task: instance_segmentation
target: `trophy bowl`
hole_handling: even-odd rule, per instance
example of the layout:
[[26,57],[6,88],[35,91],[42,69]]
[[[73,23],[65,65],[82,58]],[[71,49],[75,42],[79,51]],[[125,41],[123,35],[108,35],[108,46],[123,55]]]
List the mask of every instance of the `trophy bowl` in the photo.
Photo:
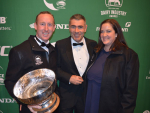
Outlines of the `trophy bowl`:
[[34,110],[38,111],[38,113],[52,112],[58,107],[60,100],[57,94],[54,92],[56,85],[55,73],[51,70],[49,69],[43,68],[41,69],[34,70],[32,71],[27,73],[20,78],[15,85],[13,91],[14,94],[22,103],[27,104],[40,105],[43,107],[40,109],[35,109],[34,107]]

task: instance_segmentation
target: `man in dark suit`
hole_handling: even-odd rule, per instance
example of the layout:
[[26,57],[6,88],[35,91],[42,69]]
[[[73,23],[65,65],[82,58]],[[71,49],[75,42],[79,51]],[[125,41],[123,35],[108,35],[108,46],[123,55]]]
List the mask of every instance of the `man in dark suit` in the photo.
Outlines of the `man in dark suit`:
[[56,74],[57,72],[57,78],[59,81],[59,87],[60,99],[59,112],[62,113],[73,113],[73,109],[75,112],[76,113],[84,113],[83,91],[84,90],[83,83],[85,78],[84,77],[85,72],[88,66],[88,63],[91,58],[93,50],[97,43],[94,41],[86,38],[84,35],[87,29],[86,21],[84,17],[85,16],[83,16],[79,14],[75,14],[70,18],[69,25],[69,29],[71,36],[67,38],[57,41],[55,46],[57,53],[57,69]]
[[25,74],[36,69],[45,68],[47,68],[53,70],[55,73],[56,69],[56,53],[55,49],[49,42],[49,40],[53,33],[55,29],[55,24],[53,15],[49,12],[47,11],[43,11],[38,14],[36,18],[36,22],[34,24],[35,29],[37,32],[36,31],[36,36],[31,35],[28,40],[25,41],[19,45],[11,49],[9,55],[9,62],[7,70],[6,75],[5,81],[4,81],[6,89],[7,89],[9,94],[17,101],[20,107],[19,113],[30,113],[32,112],[37,113],[31,108],[41,108],[41,107],[37,105],[31,106],[33,105],[28,105],[28,106],[22,103],[14,96],[13,92],[13,88],[16,82]]

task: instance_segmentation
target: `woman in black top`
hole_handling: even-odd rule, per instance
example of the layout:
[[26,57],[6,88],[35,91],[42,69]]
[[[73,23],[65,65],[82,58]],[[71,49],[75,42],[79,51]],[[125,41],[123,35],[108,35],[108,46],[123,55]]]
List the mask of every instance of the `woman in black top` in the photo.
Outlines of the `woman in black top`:
[[133,113],[136,103],[137,92],[138,86],[139,68],[139,64],[138,55],[133,50],[128,47],[125,41],[121,28],[119,24],[116,20],[112,19],[107,19],[102,22],[100,26],[99,36],[99,40],[98,44],[95,49],[93,56],[91,60],[91,65],[89,69],[87,71],[87,77],[86,75],[87,80],[86,85],[87,85],[86,96],[85,109],[85,113]]

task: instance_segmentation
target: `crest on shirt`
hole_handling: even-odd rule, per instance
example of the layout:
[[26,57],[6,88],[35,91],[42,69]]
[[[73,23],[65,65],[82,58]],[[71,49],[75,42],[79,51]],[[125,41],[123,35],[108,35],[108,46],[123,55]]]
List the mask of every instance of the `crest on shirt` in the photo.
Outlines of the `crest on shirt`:
[[41,57],[37,55],[36,57],[35,55],[35,63],[36,65],[40,65],[44,62],[41,60]]

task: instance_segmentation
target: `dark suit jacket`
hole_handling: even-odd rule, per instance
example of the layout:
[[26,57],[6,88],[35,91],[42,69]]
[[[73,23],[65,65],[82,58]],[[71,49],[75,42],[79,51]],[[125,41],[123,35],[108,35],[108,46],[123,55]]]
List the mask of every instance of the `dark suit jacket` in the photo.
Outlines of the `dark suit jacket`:
[[[36,69],[45,68],[52,69],[55,73],[56,69],[56,53],[55,48],[51,45],[49,48],[49,63],[47,59],[48,55],[46,54],[48,54],[44,49],[40,47],[34,39],[34,36],[31,35],[28,40],[25,41],[19,45],[11,49],[9,55],[9,61],[7,70],[6,75],[5,82],[4,80],[5,86],[8,92],[12,97],[16,99],[17,102],[22,104],[14,95],[13,92],[13,88],[15,84],[19,79],[20,78],[25,74]],[[30,112],[26,105],[23,104],[22,110],[20,113],[30,113]],[[38,57],[40,58],[42,63],[40,64],[36,64],[38,63],[36,60],[37,56]]]
[[[137,92],[138,88],[139,68],[139,61],[137,53],[135,53],[132,49],[124,47],[120,48],[122,49],[111,53],[107,58],[105,62],[102,78],[100,95],[99,106],[99,112],[97,113],[133,113],[136,105]],[[93,64],[96,60],[99,53],[95,53],[92,57],[94,59],[90,60],[90,64]],[[88,86],[87,82],[85,82],[87,85]]]
[[[84,88],[83,85],[84,84],[78,85],[69,84],[69,80],[72,75],[79,75],[79,73],[75,64],[72,51],[71,41],[71,37],[68,37],[68,38],[61,40],[57,41],[55,47],[56,47],[57,55],[57,69],[56,74],[57,72],[57,78],[59,81],[59,82],[60,101],[64,101],[68,102],[66,103],[67,105],[72,104],[74,105],[76,103],[77,97],[81,96],[81,92],[82,93]],[[89,53],[89,61],[90,61],[93,51],[93,50],[97,43],[95,41],[85,38],[86,46],[87,44],[87,49]],[[83,74],[83,78],[84,80],[84,76]]]

